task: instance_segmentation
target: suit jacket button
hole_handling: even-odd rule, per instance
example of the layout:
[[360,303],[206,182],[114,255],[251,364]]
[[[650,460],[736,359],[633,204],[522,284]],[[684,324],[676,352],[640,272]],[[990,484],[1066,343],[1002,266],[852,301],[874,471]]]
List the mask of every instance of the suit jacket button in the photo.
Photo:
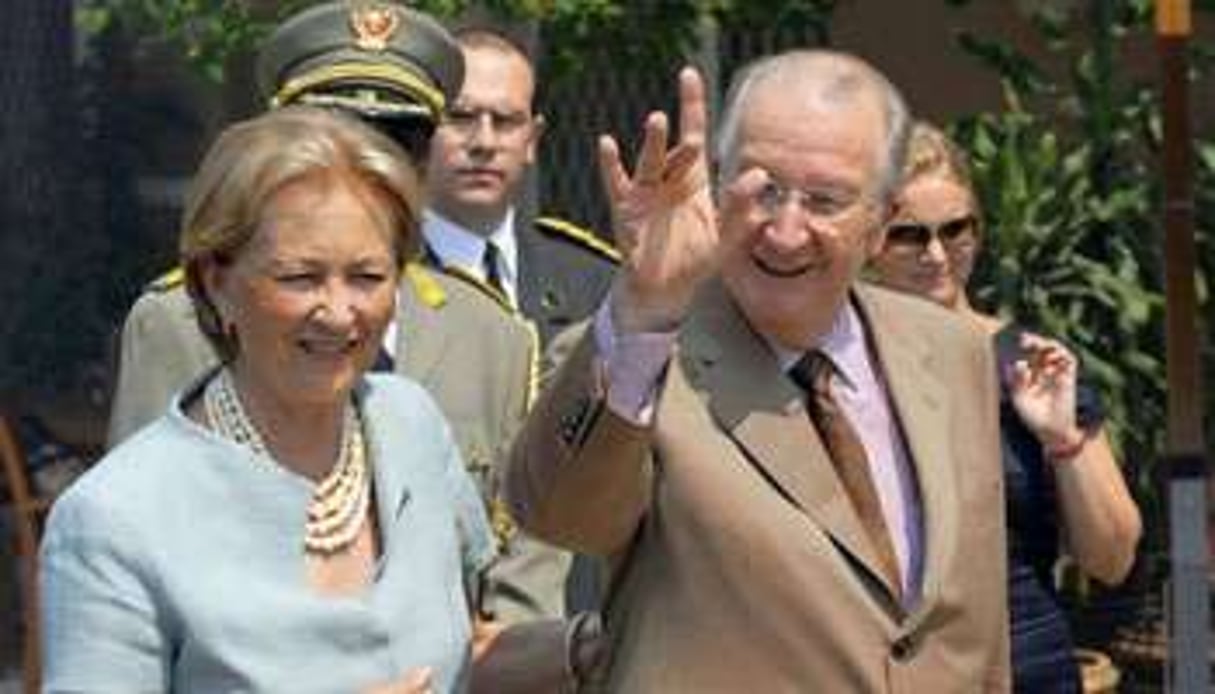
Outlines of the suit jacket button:
[[578,419],[576,415],[572,414],[566,414],[560,418],[560,429],[559,434],[562,441],[568,445],[572,445],[577,437]]
[[891,655],[894,660],[902,662],[909,659],[914,655],[917,643],[915,638],[912,634],[907,634],[894,641],[891,646]]
[[566,444],[572,446],[576,443],[591,406],[591,400],[584,398],[575,405],[573,410],[560,417],[559,422],[559,437]]

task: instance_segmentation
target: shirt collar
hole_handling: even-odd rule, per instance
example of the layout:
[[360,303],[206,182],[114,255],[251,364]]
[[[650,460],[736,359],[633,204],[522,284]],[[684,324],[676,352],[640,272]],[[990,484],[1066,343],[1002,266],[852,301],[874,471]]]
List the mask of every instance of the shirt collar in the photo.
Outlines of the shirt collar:
[[423,211],[422,234],[431,251],[435,254],[442,265],[454,266],[469,272],[475,276],[484,279],[484,270],[482,263],[487,238],[497,246],[502,263],[501,272],[508,293],[514,300],[518,274],[518,246],[514,230],[515,210],[511,207],[489,236],[485,237],[470,230],[428,208]]
[[[850,298],[838,311],[828,332],[820,337],[815,346],[830,358],[846,387],[854,388],[863,381],[867,370],[868,358],[863,327],[854,305]],[[802,356],[804,352],[789,349],[769,339],[768,343],[783,371],[788,371]]]

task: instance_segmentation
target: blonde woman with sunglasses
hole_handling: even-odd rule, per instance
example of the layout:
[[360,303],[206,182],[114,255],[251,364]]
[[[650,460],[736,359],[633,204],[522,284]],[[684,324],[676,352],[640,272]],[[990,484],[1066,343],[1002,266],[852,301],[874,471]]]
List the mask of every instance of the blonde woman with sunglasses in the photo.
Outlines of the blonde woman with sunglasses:
[[990,332],[995,343],[1001,386],[1001,431],[1008,529],[1010,622],[1015,692],[1080,692],[1080,684],[1068,626],[1053,585],[1052,569],[1063,551],[1070,555],[1085,574],[1111,586],[1122,581],[1132,566],[1141,529],[1141,516],[1127,489],[1102,425],[1103,413],[1095,391],[1084,384],[1076,355],[1059,341],[1035,334],[1003,319],[977,312],[965,292],[982,240],[981,214],[963,153],[938,129],[920,121],[913,127],[908,158],[882,246],[870,265],[876,280],[890,287],[918,295],[970,317]]

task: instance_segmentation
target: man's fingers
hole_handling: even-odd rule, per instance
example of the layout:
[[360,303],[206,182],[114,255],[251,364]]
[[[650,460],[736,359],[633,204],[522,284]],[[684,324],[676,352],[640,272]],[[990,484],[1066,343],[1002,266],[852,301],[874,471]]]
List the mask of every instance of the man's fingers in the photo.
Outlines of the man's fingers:
[[681,143],[669,153],[663,173],[663,196],[669,200],[681,200],[703,189],[708,190],[707,168],[702,165],[702,153],[699,147],[691,147]]
[[633,179],[634,184],[641,185],[653,185],[662,181],[666,156],[669,125],[666,115],[661,112],[652,112],[646,118],[644,130],[644,136]]
[[680,141],[694,147],[702,148],[706,140],[707,120],[707,110],[704,84],[699,71],[690,66],[684,66],[679,75]]
[[728,184],[723,191],[723,207],[741,210],[747,207],[755,200],[759,193],[770,180],[769,174],[763,168],[753,167],[745,170]]
[[671,180],[684,176],[689,168],[699,163],[703,151],[700,147],[682,142],[668,153],[665,169],[663,175],[664,180]]
[[598,156],[600,172],[609,200],[613,204],[622,199],[626,192],[629,184],[627,175],[623,167],[620,157],[619,148],[614,138],[609,135],[599,137],[598,146]]
[[752,168],[745,171],[731,182],[722,192],[719,211],[720,218],[718,226],[722,233],[723,252],[729,252],[736,246],[742,243],[746,235],[746,230],[758,227],[758,220],[749,217],[762,215],[762,208],[754,203],[761,190],[770,180],[768,173],[761,168]]

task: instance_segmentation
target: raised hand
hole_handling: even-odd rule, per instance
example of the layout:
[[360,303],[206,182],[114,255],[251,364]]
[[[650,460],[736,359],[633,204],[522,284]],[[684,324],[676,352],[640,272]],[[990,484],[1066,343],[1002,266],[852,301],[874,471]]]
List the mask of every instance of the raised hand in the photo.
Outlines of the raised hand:
[[663,112],[651,112],[645,121],[644,136],[632,175],[625,170],[616,141],[610,136],[603,136],[599,143],[600,168],[612,212],[615,239],[623,255],[622,271],[613,290],[613,319],[621,332],[643,332],[673,329],[680,322],[699,284],[716,270],[720,253],[717,221],[709,188],[709,170],[705,150],[707,119],[703,81],[695,69],[684,67],[679,76],[679,139],[673,147],[668,147],[669,123]]
[[1084,434],[1076,423],[1077,359],[1058,341],[1027,333],[1021,337],[1021,348],[1024,356],[1014,363],[1010,377],[1010,390],[1014,407],[1026,426],[1047,449],[1071,447]]

